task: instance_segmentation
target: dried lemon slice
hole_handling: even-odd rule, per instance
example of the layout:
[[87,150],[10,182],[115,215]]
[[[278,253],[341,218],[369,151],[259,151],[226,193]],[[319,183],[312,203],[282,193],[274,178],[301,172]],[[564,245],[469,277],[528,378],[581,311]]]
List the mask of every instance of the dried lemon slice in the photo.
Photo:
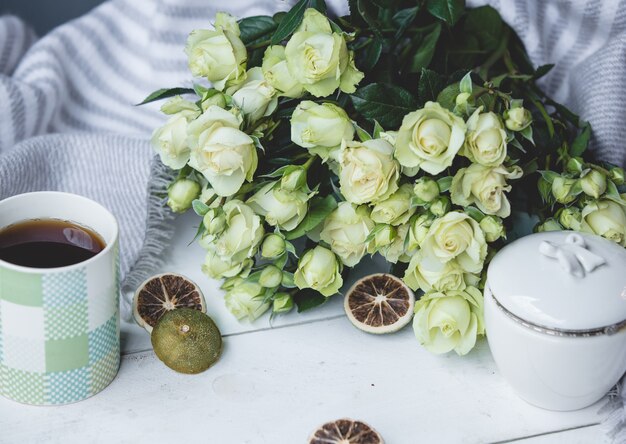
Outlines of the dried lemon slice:
[[309,444],[385,444],[379,433],[370,426],[363,422],[350,419],[341,419],[324,424],[318,428],[309,439]]
[[409,323],[412,318],[415,300],[412,290],[401,280],[393,275],[380,273],[367,276],[357,281],[350,289],[344,299],[344,308],[349,319],[357,328],[370,333],[378,334],[389,333],[397,331]]
[[202,292],[196,284],[185,276],[173,273],[166,273],[153,276],[140,285],[135,294],[133,304],[133,314],[137,323],[151,333],[153,328],[161,317],[167,312],[179,308],[188,308],[206,312],[206,305]]

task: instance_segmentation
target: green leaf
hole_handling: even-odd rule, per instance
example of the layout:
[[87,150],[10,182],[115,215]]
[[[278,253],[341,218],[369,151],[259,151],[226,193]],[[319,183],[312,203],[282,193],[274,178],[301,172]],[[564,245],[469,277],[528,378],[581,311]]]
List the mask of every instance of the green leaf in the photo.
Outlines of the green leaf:
[[589,123],[585,123],[582,130],[575,139],[572,144],[570,148],[569,153],[572,157],[579,157],[584,153],[588,146],[590,140],[591,134],[591,127]]
[[626,207],[626,202],[625,200],[621,198],[619,191],[617,187],[613,181],[609,179],[608,181],[607,179],[607,190],[605,196],[607,198],[625,207]]
[[273,32],[278,28],[278,24],[273,17],[267,16],[254,16],[252,17],[247,17],[239,21],[240,34],[240,38],[245,45],[249,45],[258,40],[265,37],[265,39],[269,38],[269,34]]
[[361,70],[366,72],[372,69],[377,64],[379,59],[382,52],[382,41],[378,38],[374,38],[371,43],[367,46],[363,52],[363,59],[359,67]]
[[396,40],[401,37],[404,32],[413,21],[415,18],[419,10],[418,6],[410,8],[402,9],[395,13],[392,18],[392,22],[397,28],[397,30],[394,37]]
[[536,69],[534,75],[531,77],[536,80],[544,76],[550,72],[555,65],[553,64],[547,64],[540,66]]
[[547,183],[552,184],[552,183],[556,177],[559,177],[559,174],[555,172],[548,170],[539,170],[539,174],[540,173],[542,177]]
[[441,91],[437,97],[437,102],[439,102],[441,106],[451,111],[455,108],[457,95],[460,93],[460,88],[458,83],[455,83],[448,86]]
[[388,225],[386,224],[376,224],[370,232],[366,238],[363,243],[367,244],[374,240],[377,234],[383,230],[384,229],[388,227]]
[[165,88],[155,91],[149,95],[141,102],[136,105],[137,106],[145,104],[159,100],[183,94],[191,94],[195,92],[194,89],[188,88],[177,87],[175,88]]
[[360,127],[357,123],[353,121],[353,125],[356,131],[358,137],[361,142],[365,142],[372,139],[372,137],[367,131]]
[[376,19],[378,15],[378,7],[370,0],[357,0],[356,4],[358,12],[363,19],[371,29],[372,32],[379,37],[381,37],[379,26]]
[[277,44],[286,39],[294,32],[295,32],[302,22],[306,9],[310,8],[314,8],[325,14],[326,6],[324,0],[300,0],[281,20],[271,40],[271,44]]
[[434,55],[436,46],[441,32],[441,26],[438,22],[428,33],[424,35],[420,42],[415,54],[411,60],[408,68],[408,72],[415,73],[420,72],[423,68],[427,68],[431,61]]
[[301,237],[316,227],[337,207],[337,203],[332,196],[327,196],[324,198],[311,198],[309,211],[304,219],[294,230],[285,233],[285,238],[288,240],[292,240]]
[[465,8],[465,0],[426,0],[426,9],[434,16],[445,22],[451,26],[455,24],[464,12]]
[[194,211],[197,215],[202,216],[206,215],[210,208],[210,207],[201,201],[197,199],[196,199],[192,202],[192,206]]
[[529,125],[529,126],[523,129],[520,133],[525,139],[529,141],[534,145],[535,145],[533,138],[532,126]]
[[550,202],[552,198],[551,187],[551,182],[545,179],[546,178],[542,175],[543,176],[539,178],[538,183],[538,188],[541,196],[544,203],[548,203]]
[[478,39],[480,49],[489,52],[493,51],[498,47],[501,42],[505,27],[499,13],[494,9],[488,6],[485,6],[469,10],[464,26],[465,31]]
[[453,178],[452,176],[448,176],[438,179],[437,182],[438,186],[441,193],[447,192],[450,188],[452,183]]
[[188,246],[190,245],[197,239],[204,234],[205,230],[205,226],[204,225],[203,220],[201,220],[195,235],[194,235],[193,239],[189,242]]
[[424,103],[428,101],[435,101],[437,97],[444,85],[443,79],[434,71],[424,68],[423,67],[418,85],[418,95],[420,102]]
[[378,121],[384,128],[394,128],[399,126],[404,116],[410,112],[415,111],[418,107],[418,103],[410,92],[400,87],[394,85],[379,83],[373,83],[359,89],[354,93],[350,97],[355,108],[365,118]]
[[384,128],[381,126],[377,120],[374,120],[374,123],[373,136],[376,140],[377,139],[381,137],[381,133],[384,132]]
[[293,300],[297,306],[298,313],[304,312],[320,305],[326,302],[327,298],[320,293],[314,290],[306,288],[299,291],[293,296]]
[[464,208],[464,212],[468,215],[479,223],[485,216],[486,215],[477,208],[472,206],[469,206]]
[[461,92],[471,94],[472,92],[472,86],[471,71],[464,76],[460,82],[460,83],[459,87]]

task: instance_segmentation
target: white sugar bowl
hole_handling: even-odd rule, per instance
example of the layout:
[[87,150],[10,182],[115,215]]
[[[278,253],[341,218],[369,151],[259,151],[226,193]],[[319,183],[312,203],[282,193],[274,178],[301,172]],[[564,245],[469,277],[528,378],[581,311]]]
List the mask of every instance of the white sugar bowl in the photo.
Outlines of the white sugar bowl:
[[502,249],[493,259],[488,269],[485,291],[485,324],[490,349],[500,372],[522,398],[534,405],[551,410],[576,410],[590,405],[602,398],[626,371],[626,249],[599,236],[568,232],[546,232],[530,235],[519,239]]

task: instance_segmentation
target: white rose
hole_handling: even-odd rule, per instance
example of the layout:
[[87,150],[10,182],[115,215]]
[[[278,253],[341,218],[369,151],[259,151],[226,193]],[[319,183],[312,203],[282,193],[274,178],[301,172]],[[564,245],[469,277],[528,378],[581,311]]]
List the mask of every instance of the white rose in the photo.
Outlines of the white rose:
[[502,164],[506,157],[507,153],[507,135],[502,122],[499,116],[492,112],[482,113],[482,106],[467,120],[467,126],[468,132],[466,136],[465,143],[461,153],[473,162],[486,166],[497,166]]
[[394,228],[396,228],[395,235],[392,241],[388,245],[380,247],[377,252],[385,258],[388,262],[393,263],[401,262],[405,263],[410,261],[409,251],[406,246],[406,240],[409,229],[409,224],[404,224]]
[[264,231],[261,219],[249,206],[238,200],[232,200],[224,204],[223,208],[225,219],[225,226],[209,247],[211,250],[215,251],[218,256],[233,262],[243,261],[248,258],[252,258],[256,252],[259,244],[263,237]]
[[281,45],[272,45],[267,48],[264,54],[262,65],[263,75],[267,80],[279,93],[279,95],[292,98],[298,98],[303,95],[304,89],[290,73],[287,64],[285,56],[285,48]]
[[191,151],[188,143],[187,136],[188,118],[183,114],[176,114],[171,117],[164,126],[158,128],[153,132],[151,142],[154,149],[159,155],[162,163],[171,168],[177,170],[185,166],[189,160]]
[[231,113],[213,104],[199,118],[189,124],[188,131],[190,144],[192,148],[189,165],[204,175],[219,196],[231,196],[239,191],[244,181],[251,181],[259,161],[253,139],[239,129],[240,119]]
[[204,273],[209,277],[215,279],[230,278],[241,274],[245,274],[251,267],[253,262],[250,258],[242,261],[234,261],[220,257],[215,251],[209,250],[206,255],[205,260],[201,268]]
[[237,85],[236,90],[232,95],[233,102],[243,113],[247,118],[249,122],[255,122],[261,118],[272,114],[277,106],[278,100],[275,94],[275,90],[264,78],[260,67],[255,67],[248,71],[246,80],[242,83]]
[[405,224],[416,211],[416,207],[411,205],[411,200],[413,196],[413,187],[409,184],[404,184],[395,192],[386,199],[375,204],[372,210],[371,219],[378,224],[389,224],[395,226]]
[[445,263],[431,256],[426,256],[419,250],[411,259],[403,279],[406,284],[414,290],[420,289],[426,292],[433,291],[440,291],[444,292],[452,290],[463,290],[466,286],[464,278],[465,270],[454,260],[450,260]]
[[249,321],[253,321],[267,311],[270,307],[270,303],[264,299],[264,295],[265,289],[260,285],[253,282],[242,282],[233,286],[224,296],[227,309],[238,319],[248,318]]
[[324,97],[333,93],[337,88],[346,93],[352,93],[356,90],[356,86],[365,75],[355,68],[352,52],[348,50],[344,36],[338,33],[334,33],[327,18],[315,9],[310,8],[305,11],[303,21],[286,45],[285,55],[290,75],[310,93],[317,97]]
[[314,248],[306,252],[300,259],[298,263],[298,267],[294,275],[294,282],[299,289],[310,288],[319,292],[323,295],[327,297],[331,296],[337,293],[343,284],[343,280],[341,274],[341,264],[333,252],[319,245]]
[[487,252],[487,245],[482,230],[476,221],[464,213],[453,211],[434,221],[430,227],[427,234],[420,244],[423,257],[430,257],[442,263],[455,259],[464,271],[471,273],[481,273]]
[[483,308],[483,295],[476,287],[467,287],[464,291],[434,292],[428,293],[421,297],[415,304],[415,315],[413,321],[413,327],[417,340],[430,352],[438,354],[446,353],[453,350],[459,355],[465,355],[474,347],[478,335],[484,334]]
[[318,154],[325,162],[330,157],[331,153],[339,148],[344,140],[351,141],[355,131],[351,120],[343,109],[330,103],[317,104],[311,101],[302,101],[293,112],[291,120],[291,139],[295,144],[308,149],[311,154]]
[[427,102],[424,108],[410,113],[405,116],[396,138],[396,147],[395,156],[402,166],[410,170],[411,175],[415,175],[418,167],[433,175],[439,174],[452,164],[454,158],[464,143],[466,126],[463,120],[435,102]]
[[393,158],[393,147],[387,142],[381,139],[372,139],[365,142],[350,142],[344,141],[339,156],[340,169],[339,176],[341,192],[348,202],[358,204],[381,201],[386,198],[398,189],[399,167],[397,163]]
[[581,231],[600,235],[617,243],[626,248],[626,211],[624,206],[609,200],[600,200],[586,205],[582,211],[582,218]]
[[292,191],[284,189],[275,182],[270,182],[248,199],[247,204],[258,214],[264,216],[267,223],[272,226],[276,226],[283,230],[290,231],[296,228],[306,215],[308,207],[308,201],[311,196],[307,193],[300,190],[294,190]]
[[329,244],[332,250],[342,261],[344,265],[351,267],[355,266],[365,254],[367,249],[366,239],[375,225],[369,217],[369,209],[365,206],[356,207],[348,202],[342,202],[325,220],[320,236],[321,240]]
[[504,115],[505,119],[505,123],[507,128],[512,131],[521,131],[528,127],[532,122],[532,116],[530,112],[526,109],[522,107],[517,107],[506,111]]
[[240,81],[245,78],[247,55],[245,46],[239,37],[239,28],[236,22],[223,16],[216,21],[215,30],[193,30],[189,36],[185,50],[188,57],[188,63],[191,73],[195,76],[208,78],[215,88],[221,91],[225,88],[226,84]]
[[464,206],[474,204],[486,214],[507,218],[510,214],[510,204],[504,193],[511,191],[511,186],[507,184],[506,179],[516,179],[522,176],[521,167],[515,166],[508,169],[504,166],[492,167],[486,167],[479,164],[473,164],[468,167],[460,169],[453,178],[450,192],[452,201],[455,205]]

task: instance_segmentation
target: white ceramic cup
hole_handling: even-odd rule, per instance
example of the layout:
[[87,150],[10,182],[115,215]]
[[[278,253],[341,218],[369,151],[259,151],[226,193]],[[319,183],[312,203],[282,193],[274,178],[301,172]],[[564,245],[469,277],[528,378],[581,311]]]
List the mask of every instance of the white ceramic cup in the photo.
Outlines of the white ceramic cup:
[[101,391],[113,380],[118,371],[120,359],[118,227],[115,217],[103,206],[85,197],[67,193],[46,191],[22,194],[0,201],[0,229],[24,220],[41,219],[55,219],[66,220],[90,228],[101,236],[106,245],[103,250],[86,261],[63,267],[42,269],[21,266],[0,260],[0,395],[24,403],[38,405],[57,405],[80,401]]

